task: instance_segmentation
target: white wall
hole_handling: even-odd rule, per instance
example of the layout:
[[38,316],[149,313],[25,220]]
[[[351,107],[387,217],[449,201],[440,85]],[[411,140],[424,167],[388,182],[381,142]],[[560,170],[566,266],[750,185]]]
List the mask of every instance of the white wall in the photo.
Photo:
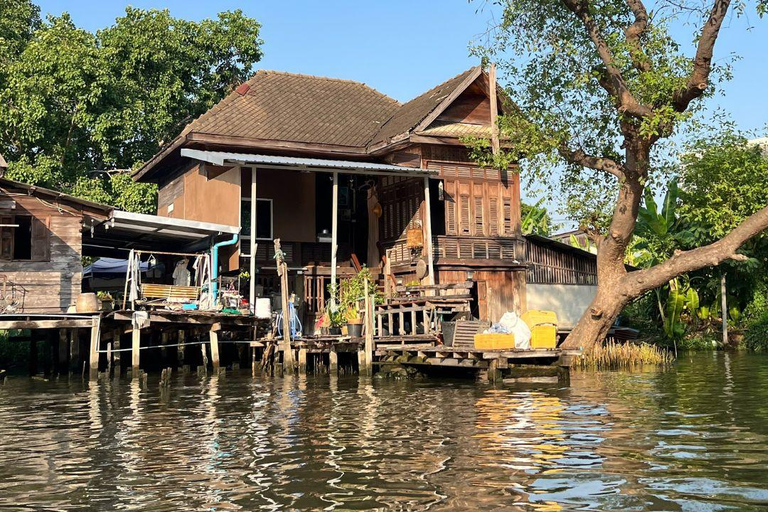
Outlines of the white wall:
[[557,314],[559,327],[573,327],[589,306],[596,293],[597,287],[586,285],[531,284],[526,284],[527,310],[544,310],[553,311]]

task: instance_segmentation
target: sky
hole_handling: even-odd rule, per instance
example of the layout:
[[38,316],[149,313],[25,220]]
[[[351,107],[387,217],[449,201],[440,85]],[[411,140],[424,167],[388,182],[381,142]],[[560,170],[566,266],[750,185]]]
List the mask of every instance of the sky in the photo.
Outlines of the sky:
[[[264,57],[256,68],[294,72],[360,81],[400,101],[406,101],[478,63],[477,59],[469,55],[469,45],[485,32],[498,10],[481,1],[453,0],[276,0],[269,1],[200,0],[135,0],[129,4],[139,8],[168,8],[173,16],[194,20],[215,17],[218,12],[239,8],[261,23]],[[733,65],[734,78],[724,86],[725,93],[709,100],[709,108],[719,107],[730,114],[740,130],[765,130],[768,117],[768,19],[759,19],[753,11],[745,17],[731,18],[725,23],[716,47],[716,59],[723,59],[734,53],[741,57]],[[38,0],[43,15],[68,12],[79,27],[92,31],[111,25],[129,2],[108,0]],[[690,28],[683,28],[675,37],[692,49]]]

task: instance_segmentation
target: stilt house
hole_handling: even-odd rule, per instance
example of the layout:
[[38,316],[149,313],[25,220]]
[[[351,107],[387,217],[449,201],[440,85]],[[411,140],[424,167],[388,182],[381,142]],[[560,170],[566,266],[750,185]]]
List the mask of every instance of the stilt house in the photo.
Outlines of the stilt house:
[[[520,178],[516,169],[500,170],[482,167],[470,159],[464,137],[490,137],[492,123],[489,75],[479,67],[474,67],[403,104],[359,82],[272,71],[260,71],[200,117],[134,174],[136,180],[159,184],[158,216],[242,226],[242,238],[222,259],[222,272],[251,274],[251,296],[272,294],[278,286],[272,239],[280,238],[289,270],[291,290],[299,300],[306,326],[321,313],[328,298],[328,284],[351,274],[357,264],[367,264],[387,289],[467,287],[473,315],[494,322],[507,310],[523,311],[532,303],[556,310],[560,303],[565,323],[571,323],[588,304],[596,283],[595,257],[561,243],[521,235]],[[508,106],[498,99],[497,110],[503,113]]]

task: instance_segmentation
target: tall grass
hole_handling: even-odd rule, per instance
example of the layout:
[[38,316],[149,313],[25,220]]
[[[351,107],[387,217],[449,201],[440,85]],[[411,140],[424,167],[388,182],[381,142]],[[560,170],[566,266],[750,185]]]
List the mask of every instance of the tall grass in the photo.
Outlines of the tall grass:
[[595,370],[608,369],[631,368],[646,365],[665,365],[674,362],[674,356],[670,351],[658,346],[645,343],[617,343],[613,341],[595,344],[592,348],[584,352],[578,360],[577,366],[583,369],[591,369]]

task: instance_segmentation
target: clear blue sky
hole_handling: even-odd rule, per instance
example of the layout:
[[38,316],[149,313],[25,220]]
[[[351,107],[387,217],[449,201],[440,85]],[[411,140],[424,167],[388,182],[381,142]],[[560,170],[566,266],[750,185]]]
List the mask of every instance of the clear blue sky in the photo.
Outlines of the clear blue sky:
[[[240,8],[262,23],[265,58],[258,64],[261,68],[321,75],[361,81],[401,101],[405,101],[477,63],[476,59],[469,57],[468,44],[485,30],[492,12],[489,7],[477,13],[483,3],[464,0],[324,0],[240,1],[230,0],[135,0],[130,5],[142,8],[168,8],[174,16],[196,20],[216,16],[217,12]],[[719,105],[732,114],[741,129],[762,129],[768,122],[768,96],[763,92],[768,86],[768,19],[760,20],[753,12],[746,21],[742,19],[728,21],[719,42],[717,54],[722,57],[734,51],[743,57],[734,67],[734,79],[726,85],[726,95],[712,100],[710,105]],[[78,26],[92,31],[109,25],[122,14],[128,2],[109,0],[40,0],[43,15],[69,12]],[[751,31],[744,30],[748,24],[755,26]]]
[[[240,8],[262,24],[264,59],[258,64],[259,68],[351,79],[363,82],[401,101],[405,101],[478,63],[468,52],[470,42],[485,31],[494,12],[487,5],[484,11],[477,12],[484,3],[461,0],[281,0],[244,2],[231,0],[135,0],[130,5],[142,8],[168,8],[174,16],[194,20],[215,17],[218,12]],[[768,31],[768,19],[759,19],[752,11],[747,18],[731,19],[724,25],[715,56],[722,58],[734,52],[742,57],[734,66],[734,79],[725,85],[725,95],[709,100],[709,108],[719,106],[731,114],[740,129],[747,130],[764,129],[768,123]],[[91,31],[110,25],[122,14],[128,2],[109,0],[38,0],[43,15],[69,12],[77,25]],[[690,29],[675,35],[680,43],[690,41]]]

